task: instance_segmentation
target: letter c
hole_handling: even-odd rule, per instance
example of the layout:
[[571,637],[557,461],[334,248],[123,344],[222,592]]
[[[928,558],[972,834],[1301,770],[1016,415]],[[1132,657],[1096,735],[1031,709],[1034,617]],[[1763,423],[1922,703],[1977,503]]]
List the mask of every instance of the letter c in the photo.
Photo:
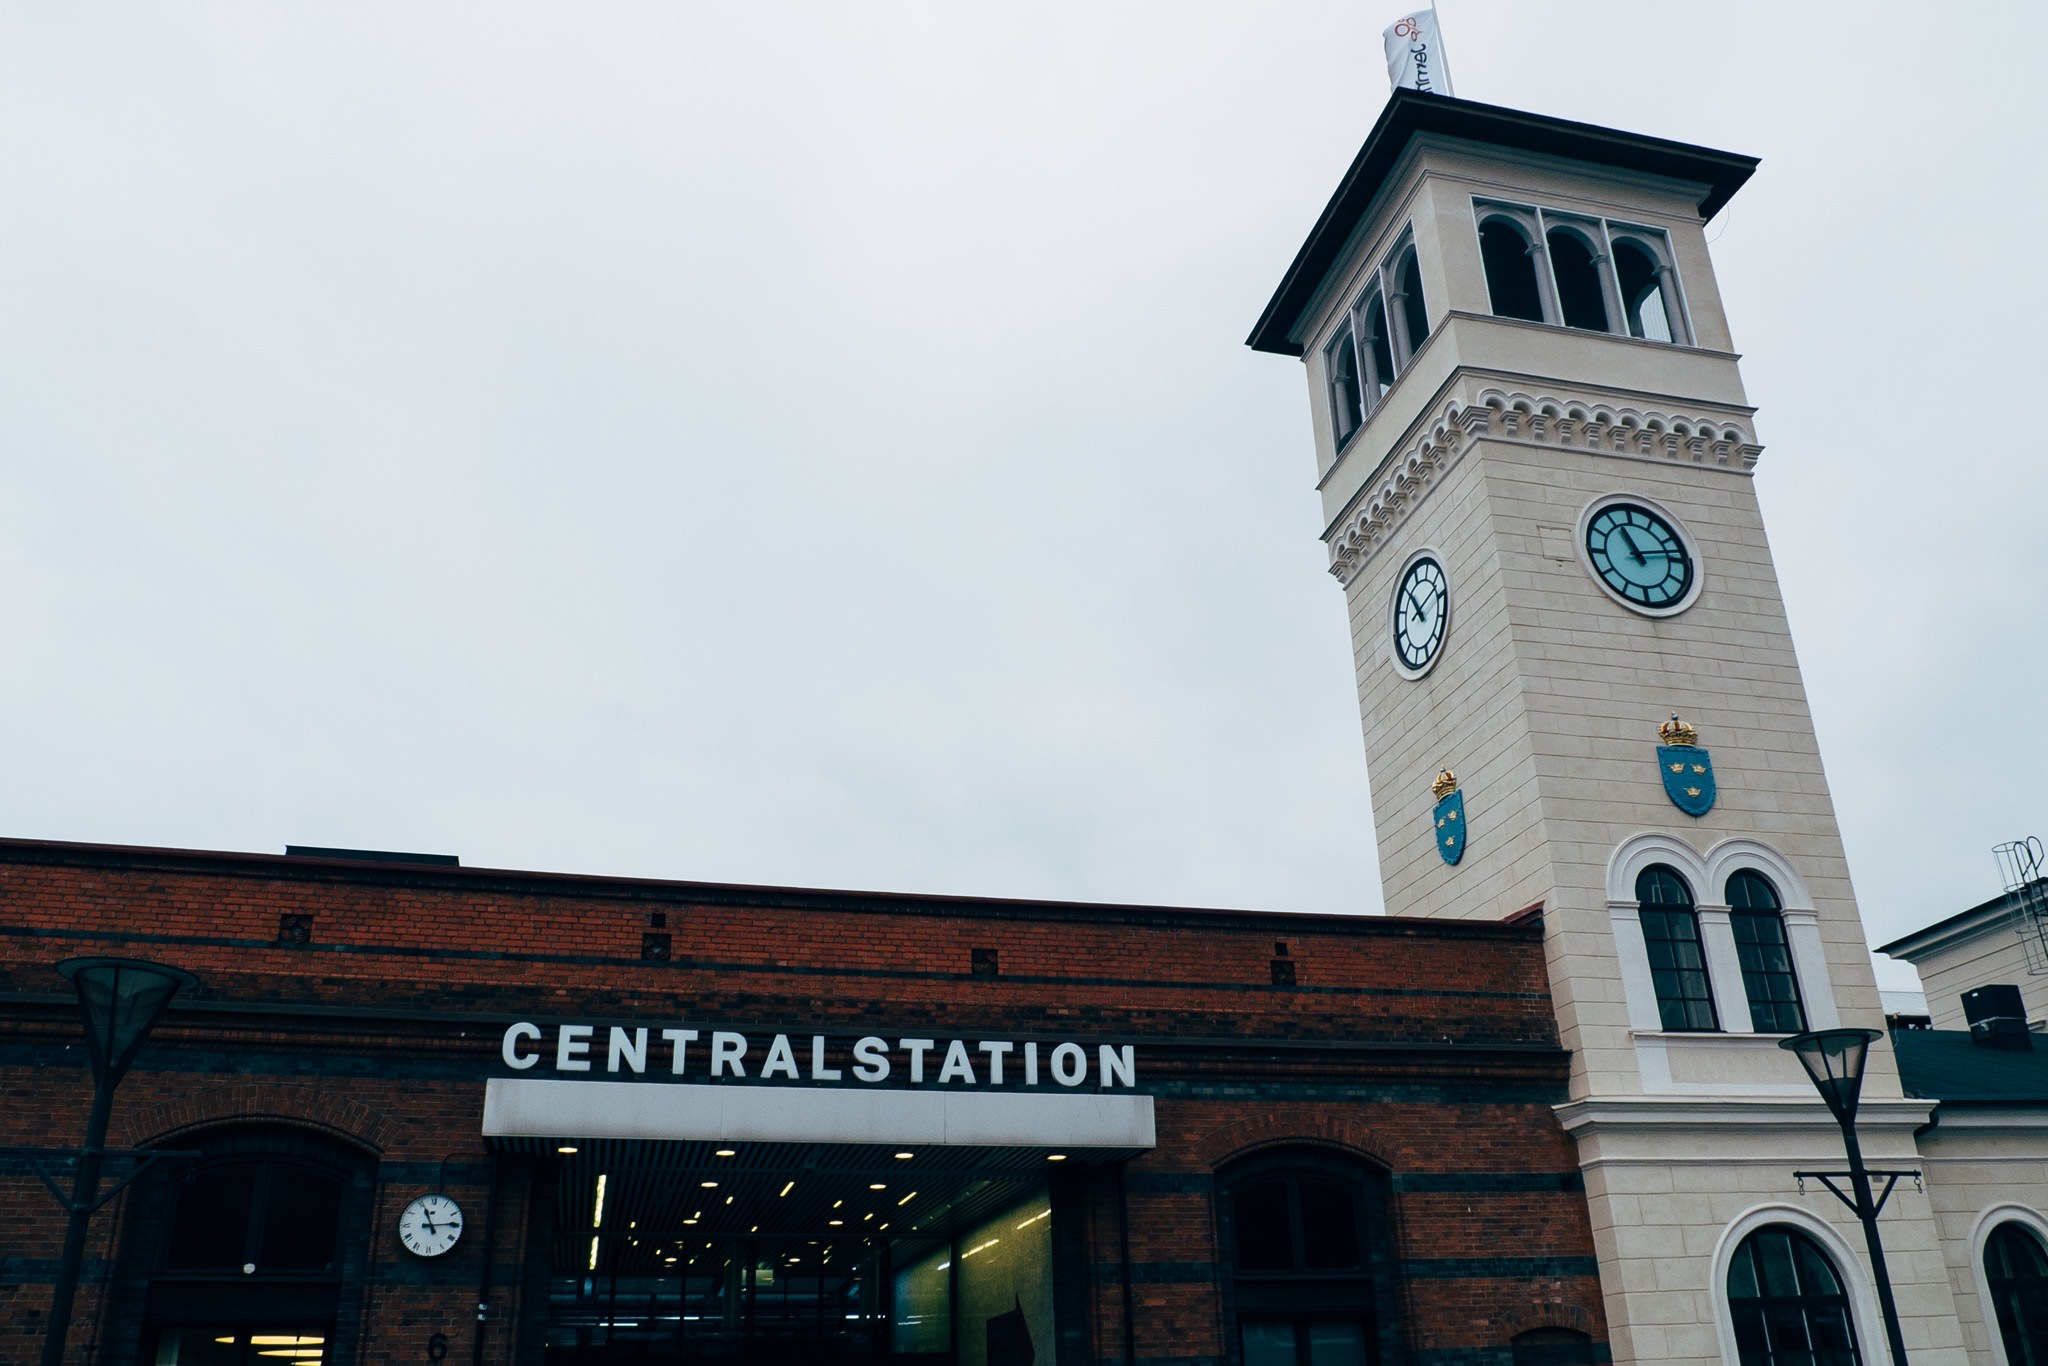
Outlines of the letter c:
[[502,1057],[507,1066],[517,1071],[529,1068],[539,1061],[539,1052],[521,1055],[517,1050],[521,1040],[529,1040],[537,1043],[543,1035],[538,1025],[522,1022],[509,1026],[505,1033],[502,1045]]

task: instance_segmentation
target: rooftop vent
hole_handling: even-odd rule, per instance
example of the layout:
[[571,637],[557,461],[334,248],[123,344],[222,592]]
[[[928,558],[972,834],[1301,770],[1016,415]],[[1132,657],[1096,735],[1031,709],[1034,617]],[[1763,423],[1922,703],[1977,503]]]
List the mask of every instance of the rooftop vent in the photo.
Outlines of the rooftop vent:
[[2008,984],[1995,984],[1981,987],[1963,993],[1961,1000],[1974,1043],[1984,1047],[2014,1050],[2029,1050],[2034,1046],[2027,1024],[2020,987]]
[[287,857],[295,857],[388,863],[460,867],[458,855],[433,854],[312,846],[287,845],[284,852]]

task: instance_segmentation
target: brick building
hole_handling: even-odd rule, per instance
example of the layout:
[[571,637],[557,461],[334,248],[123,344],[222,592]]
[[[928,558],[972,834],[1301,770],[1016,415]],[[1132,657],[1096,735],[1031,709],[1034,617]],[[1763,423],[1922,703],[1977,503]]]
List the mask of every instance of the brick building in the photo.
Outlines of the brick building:
[[32,1152],[78,1144],[91,1088],[76,1001],[53,965],[80,954],[147,958],[195,973],[118,1089],[109,1146],[165,1153],[94,1218],[68,1360],[93,1363],[794,1361],[1299,1363],[1595,1360],[1606,1352],[1594,1247],[1576,1155],[1555,1114],[1570,1072],[1553,1023],[1539,924],[1398,920],[881,895],[491,871],[398,856],[250,855],[0,841],[0,1199],[0,1361],[31,1360],[40,1348],[63,1223]]

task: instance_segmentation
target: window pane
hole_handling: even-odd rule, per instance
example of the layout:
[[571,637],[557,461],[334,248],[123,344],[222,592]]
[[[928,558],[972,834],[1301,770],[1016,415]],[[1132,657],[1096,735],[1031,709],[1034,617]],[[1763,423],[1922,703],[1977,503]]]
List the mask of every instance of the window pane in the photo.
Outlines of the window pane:
[[1347,329],[1332,349],[1328,359],[1333,417],[1336,439],[1341,445],[1363,424],[1363,393],[1360,382],[1354,341]]
[[1732,1262],[1726,1287],[1742,1366],[1858,1366],[1859,1356],[1847,1304],[1835,1269],[1817,1244],[1796,1230],[1780,1226],[1758,1230],[1742,1243]]
[[1718,1027],[1695,914],[1689,910],[1643,907],[1640,916],[1663,1028],[1673,1030],[1712,1030]]
[[1297,1366],[1295,1326],[1289,1322],[1246,1321],[1242,1328],[1243,1355],[1245,1366]]
[[1366,1359],[1364,1327],[1356,1322],[1313,1322],[1308,1325],[1310,1366],[1365,1366]]
[[1629,333],[1635,337],[1664,342],[1672,340],[1657,263],[1645,249],[1632,242],[1617,239],[1614,244],[1614,260]]
[[1985,1272],[2009,1366],[2048,1366],[2048,1259],[2036,1238],[2020,1224],[2008,1222],[1994,1230],[1985,1248]]
[[179,1193],[177,1209],[166,1253],[167,1270],[239,1269],[245,1263],[254,1186],[259,1166],[248,1162],[202,1168],[186,1178]]
[[1293,1266],[1287,1183],[1280,1179],[1267,1179],[1244,1183],[1236,1188],[1233,1199],[1233,1212],[1235,1217],[1238,1267],[1242,1270],[1253,1271],[1283,1270]]
[[1383,301],[1376,297],[1368,305],[1364,318],[1364,322],[1372,368],[1368,376],[1374,400],[1383,395],[1390,388],[1395,375],[1395,370]]
[[1351,1189],[1343,1184],[1302,1178],[1299,1186],[1302,1232],[1303,1265],[1308,1268],[1323,1269],[1351,1268],[1359,1265],[1359,1247],[1356,1224],[1356,1200]]
[[1482,223],[1479,231],[1482,259],[1493,313],[1497,316],[1541,322],[1543,317],[1534,262],[1528,253],[1529,243],[1519,230],[1504,220],[1495,218]]
[[263,1269],[327,1270],[333,1267],[338,1238],[342,1182],[331,1175],[280,1164],[273,1168],[261,1245],[255,1256]]
[[1574,232],[1561,229],[1549,232],[1547,239],[1560,310],[1566,326],[1603,332],[1609,329],[1601,272],[1593,251],[1583,239]]
[[1427,315],[1417,257],[1412,247],[1405,255],[1397,276],[1396,288],[1402,295],[1401,306],[1411,352],[1420,348],[1429,335]]

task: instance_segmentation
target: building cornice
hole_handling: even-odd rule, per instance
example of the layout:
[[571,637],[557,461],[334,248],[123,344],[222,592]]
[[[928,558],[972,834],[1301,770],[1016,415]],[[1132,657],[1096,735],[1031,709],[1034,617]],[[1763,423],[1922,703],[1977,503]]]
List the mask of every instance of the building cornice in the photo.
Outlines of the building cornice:
[[[1758,1098],[1725,1096],[1587,1098],[1556,1107],[1560,1122],[1567,1132],[1582,1135],[1597,1131],[1652,1130],[1771,1130],[1837,1127],[1817,1096],[1808,1098]],[[1916,1130],[1926,1124],[1937,1103],[1930,1100],[1906,1098],[1863,1101],[1856,1116],[1859,1131],[1895,1129]]]
[[1530,447],[1579,450],[1615,458],[1719,470],[1738,476],[1750,476],[1763,449],[1745,425],[1749,415],[1641,407],[1603,397],[1489,387],[1479,390],[1476,403],[1447,399],[1432,418],[1421,421],[1326,530],[1331,574],[1348,587],[1436,485],[1480,439]]

